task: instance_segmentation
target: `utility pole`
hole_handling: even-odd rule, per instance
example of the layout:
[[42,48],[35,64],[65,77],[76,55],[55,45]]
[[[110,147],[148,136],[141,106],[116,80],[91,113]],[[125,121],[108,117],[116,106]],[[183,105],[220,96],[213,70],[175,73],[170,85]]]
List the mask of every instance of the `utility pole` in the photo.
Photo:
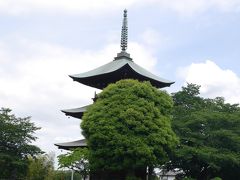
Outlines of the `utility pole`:
[[71,179],[72,180],[73,180],[74,170],[72,168]]

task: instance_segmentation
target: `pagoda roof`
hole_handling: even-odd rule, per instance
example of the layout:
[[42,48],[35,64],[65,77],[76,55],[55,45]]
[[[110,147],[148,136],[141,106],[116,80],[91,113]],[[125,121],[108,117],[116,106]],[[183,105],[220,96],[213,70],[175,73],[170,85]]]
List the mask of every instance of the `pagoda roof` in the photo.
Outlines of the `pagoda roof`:
[[135,79],[141,81],[150,81],[150,83],[154,86],[158,88],[161,88],[169,86],[174,83],[174,82],[161,78],[153,74],[135,63],[131,60],[131,58],[123,54],[119,53],[115,60],[97,68],[87,72],[79,74],[71,75],[70,76],[73,80],[89,86],[101,89],[105,88],[108,84],[117,82],[118,81],[122,79]]
[[123,16],[123,21],[121,35],[121,52],[116,55],[118,56],[114,58],[114,60],[104,65],[97,68],[84,73],[76,74],[70,76],[73,80],[86,85],[89,86],[100,89],[103,89],[109,85],[123,79],[135,79],[141,81],[149,81],[154,87],[161,88],[169,86],[175,82],[164,79],[155,75],[133,62],[131,57],[129,53],[127,53],[128,39],[128,28],[127,11],[125,8]]
[[75,148],[82,147],[87,147],[86,139],[83,139],[74,141],[62,143],[53,144],[57,146],[58,146],[59,149],[63,149],[68,150]]
[[60,110],[64,113],[65,113],[66,116],[70,116],[80,119],[82,119],[83,113],[86,112],[87,108],[91,105],[86,105],[88,106],[85,106],[77,108],[70,109]]

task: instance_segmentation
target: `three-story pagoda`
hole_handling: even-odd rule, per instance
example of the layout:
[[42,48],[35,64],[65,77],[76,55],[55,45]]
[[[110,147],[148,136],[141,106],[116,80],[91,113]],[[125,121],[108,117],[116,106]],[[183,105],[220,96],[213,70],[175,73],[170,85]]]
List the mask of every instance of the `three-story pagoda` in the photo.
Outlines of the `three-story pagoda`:
[[[69,75],[73,80],[88,86],[100,89],[103,89],[109,85],[123,79],[135,79],[141,81],[148,81],[157,88],[168,87],[175,82],[164,79],[153,74],[135,63],[130,56],[130,54],[126,52],[127,47],[128,43],[128,37],[127,14],[127,10],[124,10],[123,22],[122,26],[121,37],[121,52],[116,55],[118,56],[114,58],[114,60],[104,65],[90,71],[73,75]],[[63,149],[68,150],[73,148],[82,147],[87,147],[85,139],[75,141],[55,144],[59,149]],[[82,107],[63,110],[61,111],[65,113],[65,115],[81,119],[83,115],[83,113],[87,111],[88,107],[92,105],[88,105]],[[96,99],[96,94],[94,99],[93,97],[93,101],[97,100]]]

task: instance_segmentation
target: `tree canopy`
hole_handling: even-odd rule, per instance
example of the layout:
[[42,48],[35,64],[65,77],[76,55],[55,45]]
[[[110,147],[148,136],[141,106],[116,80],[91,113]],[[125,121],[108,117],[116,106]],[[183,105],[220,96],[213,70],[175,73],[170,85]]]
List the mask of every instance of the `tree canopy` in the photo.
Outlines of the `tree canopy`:
[[67,153],[68,154],[63,154],[58,156],[59,164],[59,168],[68,168],[73,170],[81,175],[82,179],[86,180],[87,175],[89,175],[89,167],[88,156],[88,152],[89,152],[87,148],[77,148],[75,149],[71,149],[73,150]]
[[54,154],[52,153],[48,154],[40,154],[35,157],[31,157],[31,156],[28,158],[29,162],[27,176],[26,175],[26,180],[53,180],[55,175],[54,168]]
[[150,83],[146,82],[141,83],[135,80],[121,80],[114,84],[111,84],[100,93],[97,100],[88,110],[84,115],[81,125],[83,131],[83,135],[86,137],[89,150],[89,157],[90,167],[92,171],[97,170],[112,172],[121,172],[121,174],[136,174],[142,170],[146,172],[146,167],[155,167],[163,164],[169,161],[169,154],[176,145],[178,141],[176,136],[171,128],[171,112],[173,104],[172,98],[164,91],[161,91],[153,87]]
[[30,117],[21,118],[16,116],[12,114],[10,109],[2,108],[0,111],[0,167],[1,171],[0,175],[0,179],[8,179],[6,178],[15,179],[20,179],[25,177],[27,171],[28,161],[28,154],[33,156],[42,152],[38,147],[31,144],[31,142],[37,140],[33,133],[40,128],[36,127],[34,124],[30,122]]
[[[151,169],[160,165],[164,168],[176,170],[181,170],[183,179],[196,179],[200,180],[219,179],[229,180],[236,179],[240,176],[240,108],[238,104],[230,104],[225,102],[224,98],[218,97],[212,99],[199,96],[200,92],[200,86],[193,84],[189,84],[181,90],[172,94],[172,100],[166,92],[155,89],[148,82],[140,83],[134,80],[123,80],[109,86],[100,93],[96,102],[88,110],[84,115],[82,124],[83,134],[86,137],[88,145],[87,158],[89,159],[91,172],[96,171],[97,179],[117,179],[117,177],[126,178],[130,174],[143,177],[139,172],[145,171],[147,166]],[[70,156],[75,158],[75,162],[79,159],[75,157],[74,152]],[[108,173],[114,172],[116,176],[112,176]],[[118,176],[123,173],[126,176]],[[108,174],[105,177],[101,174]],[[178,145],[178,137],[180,141]]]
[[183,170],[186,176],[189,176],[201,180],[209,179],[213,177],[218,176],[225,180],[237,179],[240,175],[239,168],[240,170],[240,109],[238,104],[233,104],[225,103],[223,98],[219,97],[212,99],[199,97],[199,90],[200,86],[192,84],[188,84],[187,87],[183,87],[181,91],[173,94],[174,105],[173,118],[173,128],[180,139],[180,144],[176,150],[175,155],[172,159],[171,164],[172,168],[179,168]]

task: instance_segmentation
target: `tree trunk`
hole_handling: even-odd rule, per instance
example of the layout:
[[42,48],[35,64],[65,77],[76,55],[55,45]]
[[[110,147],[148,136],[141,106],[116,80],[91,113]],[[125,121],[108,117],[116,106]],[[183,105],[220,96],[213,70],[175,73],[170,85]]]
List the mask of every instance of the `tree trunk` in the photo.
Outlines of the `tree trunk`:
[[210,172],[209,172],[207,167],[204,167],[203,170],[202,170],[197,178],[197,180],[210,180]]

